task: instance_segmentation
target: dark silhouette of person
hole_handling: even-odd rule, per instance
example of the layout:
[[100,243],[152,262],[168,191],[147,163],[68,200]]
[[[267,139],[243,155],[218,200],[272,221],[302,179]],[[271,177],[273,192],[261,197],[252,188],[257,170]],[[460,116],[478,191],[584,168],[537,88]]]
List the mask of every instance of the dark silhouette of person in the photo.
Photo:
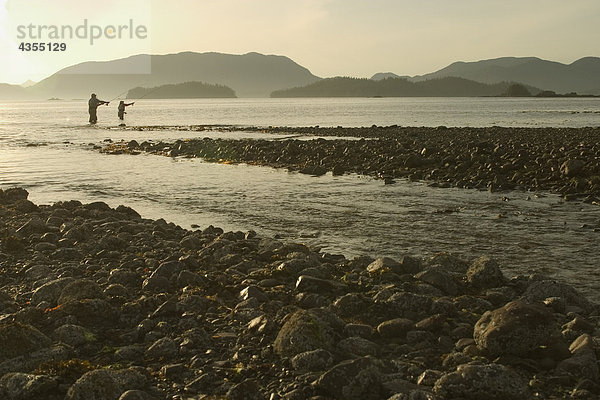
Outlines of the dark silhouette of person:
[[118,116],[120,120],[123,120],[124,118],[124,114],[126,114],[125,109],[125,107],[134,105],[136,103],[134,102],[128,104],[121,100],[118,107]]
[[97,99],[96,94],[92,93],[91,96],[90,100],[88,101],[90,118],[89,117],[89,121],[92,125],[93,124],[97,123],[97,107],[104,104],[108,106],[109,102]]

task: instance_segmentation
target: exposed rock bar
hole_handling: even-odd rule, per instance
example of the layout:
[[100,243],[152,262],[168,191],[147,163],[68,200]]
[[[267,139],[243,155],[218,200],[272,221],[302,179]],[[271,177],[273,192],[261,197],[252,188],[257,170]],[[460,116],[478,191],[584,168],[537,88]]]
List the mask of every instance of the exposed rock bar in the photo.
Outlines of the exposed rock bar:
[[[147,152],[169,156],[200,157],[207,161],[254,164],[285,168],[313,175],[356,173],[382,178],[387,184],[398,178],[430,181],[433,185],[484,189],[494,191],[521,189],[533,191],[553,191],[570,199],[581,198],[588,202],[599,202],[600,192],[600,128],[445,128],[408,128],[392,126],[388,127],[351,128],[244,128],[269,133],[300,135],[357,137],[365,140],[326,139],[302,140],[295,139],[277,140],[249,140],[203,139],[181,140],[171,143],[156,141],[114,143],[102,148],[103,152],[117,154]],[[203,131],[204,127],[190,127],[191,131]]]

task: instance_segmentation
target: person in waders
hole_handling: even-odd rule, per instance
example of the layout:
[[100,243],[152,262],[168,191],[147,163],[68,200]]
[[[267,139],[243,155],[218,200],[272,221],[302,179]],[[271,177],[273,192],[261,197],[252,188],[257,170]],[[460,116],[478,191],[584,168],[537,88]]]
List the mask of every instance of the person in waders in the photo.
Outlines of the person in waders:
[[92,93],[90,98],[88,102],[89,108],[89,114],[90,116],[89,121],[92,125],[97,123],[97,107],[104,104],[108,106],[109,102],[97,99],[96,94]]
[[118,107],[118,116],[120,120],[124,120],[124,114],[126,114],[125,109],[127,106],[131,106],[135,104],[135,102],[130,103],[128,104],[121,100]]

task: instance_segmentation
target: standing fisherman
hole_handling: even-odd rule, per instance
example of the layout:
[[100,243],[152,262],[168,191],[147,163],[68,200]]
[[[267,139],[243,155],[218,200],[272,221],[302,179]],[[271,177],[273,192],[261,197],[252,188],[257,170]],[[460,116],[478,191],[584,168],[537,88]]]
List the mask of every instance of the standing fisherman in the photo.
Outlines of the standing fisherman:
[[126,114],[125,109],[125,107],[134,105],[136,103],[134,102],[128,104],[121,100],[118,107],[118,116],[120,120],[123,120],[124,118],[124,114]]
[[89,121],[92,125],[97,123],[97,107],[104,104],[108,106],[109,102],[97,99],[96,94],[92,93],[91,96],[90,100],[88,101],[90,118],[89,117]]

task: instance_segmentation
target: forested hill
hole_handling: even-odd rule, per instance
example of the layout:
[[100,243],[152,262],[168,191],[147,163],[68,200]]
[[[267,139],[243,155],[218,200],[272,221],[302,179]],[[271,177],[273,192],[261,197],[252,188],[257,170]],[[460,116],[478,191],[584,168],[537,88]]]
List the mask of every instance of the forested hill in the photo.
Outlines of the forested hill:
[[201,82],[186,82],[179,84],[169,84],[151,88],[137,87],[128,91],[127,96],[128,99],[152,98],[157,99],[176,99],[209,98],[236,98],[235,91],[227,86],[214,84],[209,84]]
[[[505,94],[513,82],[504,82],[493,84],[481,83],[461,78],[449,77],[416,82],[412,82],[404,78],[389,78],[378,80],[344,77],[336,77],[322,80],[305,86],[282,90],[278,90],[271,93],[271,97],[277,98],[290,97],[460,97],[483,96],[499,96]],[[540,89],[528,86],[527,89],[533,94],[539,93]]]

